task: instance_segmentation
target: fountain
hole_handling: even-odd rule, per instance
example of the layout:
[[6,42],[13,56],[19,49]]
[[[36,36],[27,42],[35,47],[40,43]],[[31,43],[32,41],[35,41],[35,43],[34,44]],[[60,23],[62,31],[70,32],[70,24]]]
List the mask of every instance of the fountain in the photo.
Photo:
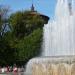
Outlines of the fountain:
[[50,22],[46,25],[44,25],[44,26],[43,30],[44,28],[43,44],[43,48],[42,55],[40,57],[31,59],[28,63],[27,65],[26,72],[27,73],[30,75],[75,75],[75,70],[74,72],[75,68],[75,20],[74,22],[75,18],[75,8],[74,6],[75,0],[57,0],[57,3],[55,12],[55,16],[53,21],[48,21]]

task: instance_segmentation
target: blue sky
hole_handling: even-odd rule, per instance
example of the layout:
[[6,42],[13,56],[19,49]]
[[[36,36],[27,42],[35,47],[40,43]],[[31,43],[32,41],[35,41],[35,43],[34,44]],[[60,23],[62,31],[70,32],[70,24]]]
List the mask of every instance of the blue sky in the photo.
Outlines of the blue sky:
[[[46,15],[50,17],[53,17],[54,16],[54,12],[56,3],[57,0],[35,0],[33,1],[34,3],[35,9],[39,12]],[[29,10],[31,6],[32,2],[32,0],[0,0],[0,5],[5,5],[10,7],[11,11],[11,12],[15,12],[19,10]]]

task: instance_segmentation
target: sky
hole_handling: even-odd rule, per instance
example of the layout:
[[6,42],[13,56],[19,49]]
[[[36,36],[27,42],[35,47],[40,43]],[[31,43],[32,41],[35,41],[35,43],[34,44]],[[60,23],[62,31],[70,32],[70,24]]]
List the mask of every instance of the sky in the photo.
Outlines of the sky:
[[[35,11],[36,10],[40,13],[41,13],[50,17],[53,17],[54,15],[54,14],[56,3],[57,0],[33,0],[33,3],[35,7]],[[0,5],[2,5],[9,6],[11,10],[10,12],[15,12],[21,10],[21,11],[24,10],[30,10],[30,8],[32,4],[32,0],[0,0]]]

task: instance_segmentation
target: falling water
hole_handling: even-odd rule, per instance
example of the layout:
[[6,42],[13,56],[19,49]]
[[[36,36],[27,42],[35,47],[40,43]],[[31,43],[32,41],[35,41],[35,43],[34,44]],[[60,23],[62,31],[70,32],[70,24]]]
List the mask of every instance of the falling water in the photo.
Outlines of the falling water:
[[75,0],[57,0],[57,3],[55,12],[55,16],[53,21],[48,21],[50,22],[46,25],[44,25],[43,31],[44,29],[43,44],[43,49],[42,54],[41,56],[43,57],[35,58],[32,59],[28,62],[26,72],[27,73],[30,75],[75,75],[75,55],[74,57],[75,53],[75,8],[74,6]]
[[58,0],[55,12],[55,18],[51,23],[51,21],[46,25],[44,25],[44,41],[43,48],[44,46],[43,50],[43,54],[41,55],[46,56],[56,56],[71,55],[75,55],[75,20],[73,19],[75,19],[74,0]]

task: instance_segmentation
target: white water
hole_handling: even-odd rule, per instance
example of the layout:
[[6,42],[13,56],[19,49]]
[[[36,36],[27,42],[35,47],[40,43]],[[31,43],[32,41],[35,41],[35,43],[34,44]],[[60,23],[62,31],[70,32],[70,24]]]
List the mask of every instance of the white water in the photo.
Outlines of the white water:
[[[75,55],[75,13],[74,6],[75,0],[58,0],[56,7],[55,14],[55,19],[52,21],[48,21],[50,22],[46,25],[44,25],[44,41],[43,48],[44,46],[43,50],[43,54],[41,55],[46,56],[58,56],[71,55]],[[70,7],[69,5],[70,2]]]
[[[64,63],[70,62],[69,63],[72,61],[75,60],[75,58],[73,59],[73,57],[70,57],[74,55],[75,55],[75,6],[74,8],[75,4],[74,5],[75,1],[75,0],[57,0],[57,3],[55,12],[55,16],[53,21],[48,21],[50,22],[46,25],[44,25],[44,29],[43,44],[43,49],[41,57],[42,55],[43,57],[44,58],[35,58],[30,60],[27,65],[26,73],[29,73],[27,74],[32,75],[32,72],[36,74],[36,73],[39,71],[35,69],[33,70],[32,68],[33,66],[36,67],[35,65],[36,63],[38,67],[39,64],[43,64],[45,67],[45,62],[48,66],[49,65],[51,61],[53,63],[57,62],[59,66],[59,64],[63,64],[62,63],[61,61],[65,61]],[[52,57],[49,57],[50,55]],[[57,74],[59,75],[61,73]],[[44,56],[49,56],[47,57]],[[65,57],[61,57],[64,56],[65,56]],[[69,57],[66,56],[71,56]],[[55,75],[58,73],[54,74]],[[39,74],[42,75],[44,74]],[[69,4],[70,2],[70,6]],[[74,60],[70,60],[72,59]],[[44,70],[43,68],[42,70]],[[47,75],[46,73],[45,75]],[[63,75],[65,75],[64,73]],[[37,71],[34,71],[35,70]]]

